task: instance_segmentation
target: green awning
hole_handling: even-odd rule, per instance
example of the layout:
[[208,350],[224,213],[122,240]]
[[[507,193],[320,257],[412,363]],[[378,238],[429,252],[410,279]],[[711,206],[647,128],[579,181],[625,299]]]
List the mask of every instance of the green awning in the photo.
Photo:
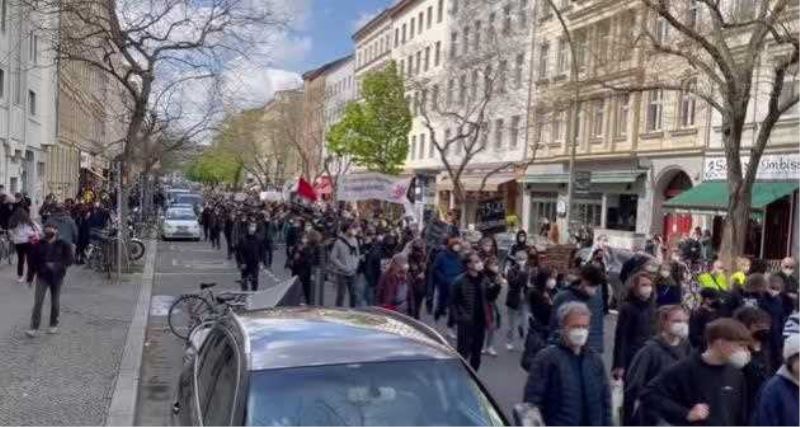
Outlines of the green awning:
[[[591,171],[591,183],[597,184],[633,183],[646,171],[640,170],[607,170],[605,171]],[[527,184],[556,184],[567,183],[569,180],[569,173],[551,173],[549,174],[531,174],[527,175],[522,179],[522,183]]]
[[[724,213],[727,209],[729,197],[727,181],[708,181],[700,184],[680,194],[664,203],[664,207],[669,210],[680,210],[716,213]],[[792,193],[800,188],[800,182],[776,182],[760,181],[753,184],[751,203],[751,208],[761,210],[774,201]]]

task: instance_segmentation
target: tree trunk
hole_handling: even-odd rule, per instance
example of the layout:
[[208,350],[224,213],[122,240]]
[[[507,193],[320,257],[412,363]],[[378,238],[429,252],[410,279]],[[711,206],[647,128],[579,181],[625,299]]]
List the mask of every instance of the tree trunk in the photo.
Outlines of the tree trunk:
[[723,234],[720,249],[719,256],[730,272],[734,271],[734,267],[735,259],[744,253],[747,236],[750,211],[750,203],[752,190],[751,187],[740,182],[737,191],[732,189],[738,186],[732,182],[728,187],[731,187],[728,211],[728,215],[724,220]]

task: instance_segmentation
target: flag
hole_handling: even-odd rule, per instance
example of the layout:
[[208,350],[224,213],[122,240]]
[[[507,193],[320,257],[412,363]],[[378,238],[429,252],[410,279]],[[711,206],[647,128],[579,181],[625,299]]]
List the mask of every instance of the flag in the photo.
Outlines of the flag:
[[306,199],[312,201],[317,201],[317,196],[312,186],[304,178],[300,178],[298,182],[297,192],[298,196]]

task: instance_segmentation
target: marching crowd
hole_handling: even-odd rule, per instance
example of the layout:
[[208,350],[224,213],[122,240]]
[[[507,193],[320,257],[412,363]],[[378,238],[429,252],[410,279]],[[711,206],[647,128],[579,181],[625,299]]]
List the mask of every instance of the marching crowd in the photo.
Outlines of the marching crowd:
[[[684,424],[731,425],[798,425],[798,358],[800,335],[797,308],[798,282],[793,258],[782,260],[780,271],[767,272],[765,263],[739,260],[737,271],[729,276],[720,261],[710,261],[709,271],[695,275],[700,288],[698,306],[682,305],[685,280],[700,259],[685,259],[698,246],[684,241],[670,256],[654,257],[639,252],[624,264],[619,278],[624,289],[619,302],[613,301],[604,253],[613,250],[600,242],[589,258],[562,272],[548,267],[523,230],[517,233],[514,245],[502,256],[492,235],[474,238],[459,231],[456,211],[448,214],[445,235],[433,243],[407,219],[393,223],[379,213],[366,218],[350,211],[254,202],[235,202],[219,195],[203,208],[200,219],[208,240],[218,249],[224,233],[228,259],[234,258],[241,269],[242,289],[257,290],[259,268],[271,268],[275,241],[285,242],[286,266],[299,278],[307,304],[315,304],[316,282],[326,275],[336,286],[335,305],[375,305],[419,318],[425,311],[438,322],[445,321],[458,351],[476,371],[480,368],[482,355],[496,356],[497,337],[504,340],[507,351],[521,350],[521,365],[529,374],[523,397],[534,419],[549,425],[610,425],[613,418],[623,425]],[[618,311],[612,349],[604,348],[604,318],[612,307]],[[610,375],[601,357],[604,352],[612,352]]]

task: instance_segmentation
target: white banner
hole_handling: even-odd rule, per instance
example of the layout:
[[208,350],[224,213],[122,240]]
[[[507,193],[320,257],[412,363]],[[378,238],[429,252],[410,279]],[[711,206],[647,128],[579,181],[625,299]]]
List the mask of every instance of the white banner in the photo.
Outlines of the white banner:
[[407,200],[407,194],[411,180],[411,178],[401,178],[375,173],[365,173],[361,174],[347,175],[339,178],[337,193],[337,199],[341,201],[382,200],[393,203],[404,204]]
[[[787,154],[777,154],[763,155],[758,168],[756,178],[762,180],[795,180],[800,179],[800,154],[794,153]],[[706,157],[704,164],[704,181],[711,180],[727,180],[727,159],[723,157]],[[743,170],[749,164],[750,156],[742,156],[741,159]]]
[[284,201],[284,195],[282,192],[276,191],[265,191],[260,193],[260,200],[263,201],[272,201],[276,202],[280,201]]

